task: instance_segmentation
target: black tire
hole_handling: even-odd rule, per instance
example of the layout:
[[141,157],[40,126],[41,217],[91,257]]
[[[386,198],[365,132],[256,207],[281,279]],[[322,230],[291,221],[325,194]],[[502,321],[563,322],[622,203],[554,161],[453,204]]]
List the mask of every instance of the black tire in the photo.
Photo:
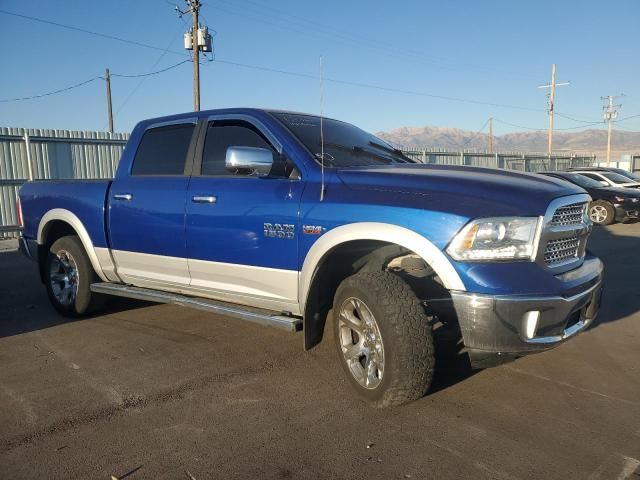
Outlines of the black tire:
[[[102,307],[105,302],[105,296],[90,292],[90,285],[96,281],[100,281],[92,266],[79,237],[74,235],[61,237],[52,244],[45,259],[44,272],[45,285],[50,302],[59,313],[67,317],[77,317],[91,313]],[[76,285],[70,289],[75,292],[72,297],[68,297],[61,292],[71,284]],[[71,273],[67,273],[63,264],[72,265]],[[64,280],[53,280],[57,274],[57,278],[64,276]]]
[[[347,278],[340,284],[335,295],[332,315],[334,335],[340,362],[350,382],[363,400],[375,407],[382,408],[404,404],[423,397],[431,384],[435,361],[432,328],[422,304],[407,283],[398,276],[386,271],[358,273]],[[377,368],[372,384],[379,382],[374,388],[368,387],[362,384],[364,380],[360,374],[360,381],[352,369],[359,370],[358,361],[365,372],[369,357],[363,356],[357,360],[347,360],[345,353],[351,340],[355,345],[360,339],[358,334],[347,326],[346,316],[342,314],[343,308],[350,312],[354,298],[365,304],[373,316],[382,344],[383,371]],[[369,333],[362,336],[369,338]],[[374,357],[381,352],[373,353]]]
[[[600,200],[592,202],[589,206],[589,216],[593,223],[597,225],[612,225],[615,221],[615,210],[612,204],[605,201]],[[596,215],[594,210],[599,209],[601,214],[600,215]],[[602,218],[602,213],[604,213],[606,217]]]

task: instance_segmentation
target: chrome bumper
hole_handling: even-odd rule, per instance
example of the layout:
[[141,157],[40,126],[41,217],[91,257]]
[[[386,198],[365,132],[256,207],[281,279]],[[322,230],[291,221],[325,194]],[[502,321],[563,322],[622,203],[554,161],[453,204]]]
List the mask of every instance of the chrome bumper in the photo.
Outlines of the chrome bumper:
[[596,318],[599,308],[602,289],[602,263],[597,259],[597,268],[589,267],[592,273],[579,291],[568,296],[498,296],[478,295],[466,292],[450,292],[458,319],[464,343],[468,350],[487,353],[514,354],[524,354],[551,348],[585,330]]

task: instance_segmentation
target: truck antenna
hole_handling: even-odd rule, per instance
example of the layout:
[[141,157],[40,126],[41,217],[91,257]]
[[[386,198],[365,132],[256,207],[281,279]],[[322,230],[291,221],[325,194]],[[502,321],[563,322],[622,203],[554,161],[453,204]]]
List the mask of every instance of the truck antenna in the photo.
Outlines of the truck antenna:
[[322,202],[324,199],[325,188],[324,175],[324,143],[323,120],[323,98],[324,94],[323,83],[323,59],[321,54],[319,58],[320,76],[320,129],[321,151],[320,161],[321,163],[321,184],[320,201]]

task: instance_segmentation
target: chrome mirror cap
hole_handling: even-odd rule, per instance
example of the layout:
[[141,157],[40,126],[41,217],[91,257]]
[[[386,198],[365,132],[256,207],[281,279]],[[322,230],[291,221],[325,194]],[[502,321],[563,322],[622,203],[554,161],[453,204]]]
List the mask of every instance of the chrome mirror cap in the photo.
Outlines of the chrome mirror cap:
[[273,154],[270,150],[263,148],[236,146],[227,147],[225,163],[225,168],[230,171],[234,172],[238,170],[251,170],[253,174],[262,175],[268,175],[272,169],[274,161]]

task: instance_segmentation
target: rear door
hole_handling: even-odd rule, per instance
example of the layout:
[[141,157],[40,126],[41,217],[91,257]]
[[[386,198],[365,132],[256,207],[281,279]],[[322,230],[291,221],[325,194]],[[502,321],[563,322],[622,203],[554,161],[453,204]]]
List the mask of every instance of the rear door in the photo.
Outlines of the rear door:
[[195,145],[196,118],[151,125],[145,130],[133,160],[130,175],[116,178],[110,190],[108,227],[113,255],[118,274],[125,283],[155,288],[188,286],[190,280],[185,248],[185,201]]
[[231,146],[269,148],[277,159],[283,148],[262,124],[253,119],[233,116],[216,116],[206,125],[206,133],[200,143],[190,184],[187,199],[186,240],[192,289],[205,296],[264,308],[297,311],[298,280],[297,257],[299,226],[299,206],[303,183],[296,174],[264,178],[241,172],[228,172],[225,167],[226,150]]

